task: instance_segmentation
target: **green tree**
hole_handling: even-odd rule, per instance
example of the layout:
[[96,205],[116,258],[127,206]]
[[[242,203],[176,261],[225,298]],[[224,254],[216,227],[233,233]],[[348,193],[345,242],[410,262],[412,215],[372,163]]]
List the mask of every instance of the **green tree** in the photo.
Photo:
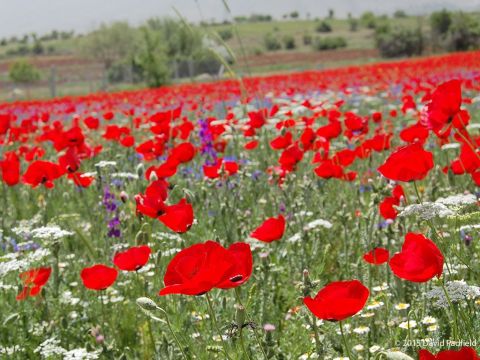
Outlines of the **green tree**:
[[86,57],[95,59],[103,63],[107,71],[117,62],[125,61],[131,59],[135,51],[137,35],[136,30],[129,26],[128,22],[116,22],[110,25],[101,24],[100,28],[89,34],[82,39],[82,43],[81,50]]
[[9,70],[9,78],[15,83],[28,85],[34,83],[40,79],[40,73],[38,69],[33,65],[24,60],[15,61],[11,66]]
[[362,25],[368,28],[373,29],[376,27],[376,17],[373,12],[367,11],[361,15],[360,21]]
[[142,45],[138,57],[137,63],[141,70],[144,79],[150,87],[158,87],[168,83],[170,76],[168,61],[163,45],[161,34],[153,31],[147,27],[143,27],[141,30],[142,38]]

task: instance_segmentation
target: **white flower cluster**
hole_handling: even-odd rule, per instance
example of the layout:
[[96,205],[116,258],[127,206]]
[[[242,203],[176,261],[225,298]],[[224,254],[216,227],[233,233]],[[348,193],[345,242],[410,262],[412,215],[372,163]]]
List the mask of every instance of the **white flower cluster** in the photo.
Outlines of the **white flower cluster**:
[[[305,231],[311,231],[321,227],[328,229],[330,229],[333,225],[329,221],[322,219],[316,219],[312,221],[311,221],[304,226],[303,229]],[[288,239],[286,240],[293,243],[300,241],[302,237],[302,233],[296,233]]]
[[49,338],[40,344],[34,351],[34,353],[39,353],[42,358],[48,358],[57,355],[63,355],[66,351],[63,347],[59,346],[60,342],[58,339],[54,338]]
[[407,206],[400,212],[399,217],[405,217],[414,215],[418,217],[423,220],[429,220],[437,217],[441,218],[454,215],[453,211],[449,209],[444,204],[438,203],[428,202],[424,202],[420,204],[412,204]]
[[[461,281],[448,281],[445,287],[451,302],[457,303],[468,300],[474,299],[480,296],[480,287],[468,285],[465,281],[461,280]],[[434,287],[433,289],[426,293],[426,297],[429,299],[435,300],[434,305],[440,308],[446,308],[449,306],[448,299],[446,298],[444,290],[440,287]]]
[[17,272],[20,270],[25,270],[31,267],[37,263],[50,255],[50,251],[47,249],[38,249],[38,250],[26,253],[10,253],[0,258],[0,277],[4,277],[11,272]]
[[33,218],[26,220],[20,220],[17,225],[17,226],[12,228],[11,230],[17,237],[25,239],[28,239],[30,235],[31,230],[39,224],[41,220],[41,216],[38,212]]
[[459,207],[477,203],[477,198],[475,195],[471,194],[458,194],[456,195],[449,196],[445,198],[440,198],[435,201],[436,203],[440,203],[450,207]]
[[77,348],[79,349],[75,349],[65,352],[63,355],[63,360],[95,360],[99,358],[99,351],[89,352],[84,348]]
[[114,161],[101,161],[97,163],[94,166],[98,168],[115,167],[117,166],[117,163]]
[[304,229],[305,231],[312,230],[319,227],[323,227],[327,229],[328,229],[332,228],[333,224],[328,221],[323,219],[317,219],[307,223],[304,227]]
[[67,350],[60,346],[60,341],[55,338],[49,338],[39,345],[34,351],[35,353],[39,353],[41,357],[47,359],[56,355],[61,355],[63,360],[95,360],[99,358],[100,352],[98,351],[89,352],[84,348],[79,348],[71,350]]
[[36,228],[31,231],[32,238],[39,240],[52,240],[57,241],[69,236],[73,235],[75,233],[62,229],[58,226],[54,225],[50,225]]
[[14,355],[17,353],[26,351],[26,350],[18,345],[13,345],[15,346],[8,347],[0,346],[0,355],[8,355],[6,356]]
[[472,194],[458,194],[444,198],[440,198],[433,202],[424,202],[420,204],[412,204],[407,206],[400,212],[399,216],[404,217],[414,215],[423,220],[429,220],[439,216],[441,218],[455,215],[458,210],[463,207],[477,202],[476,196]]
[[115,173],[112,173],[111,176],[113,178],[121,178],[135,180],[139,179],[139,176],[136,174],[128,172],[119,172]]

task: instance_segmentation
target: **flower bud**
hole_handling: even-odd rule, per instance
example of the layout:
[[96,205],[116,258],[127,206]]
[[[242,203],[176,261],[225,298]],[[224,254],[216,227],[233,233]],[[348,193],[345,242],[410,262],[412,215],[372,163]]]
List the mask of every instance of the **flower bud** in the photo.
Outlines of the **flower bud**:
[[138,306],[139,306],[143,309],[149,311],[153,311],[158,310],[160,309],[154,301],[146,297],[139,297],[141,298],[137,298],[136,302]]
[[237,325],[239,329],[242,329],[243,325],[245,324],[245,320],[246,316],[245,309],[242,305],[238,304],[234,307],[236,307],[235,320]]

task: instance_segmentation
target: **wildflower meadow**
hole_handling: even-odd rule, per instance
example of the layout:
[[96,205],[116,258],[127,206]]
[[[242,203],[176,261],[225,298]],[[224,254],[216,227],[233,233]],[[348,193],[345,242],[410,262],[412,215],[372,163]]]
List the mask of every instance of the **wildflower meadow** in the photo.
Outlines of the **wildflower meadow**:
[[480,339],[480,212],[478,200],[480,181],[480,53],[476,51],[324,70],[192,84],[181,84],[153,89],[0,104],[0,173],[1,177],[0,280],[0,359],[226,359],[230,360],[279,359],[479,359]]

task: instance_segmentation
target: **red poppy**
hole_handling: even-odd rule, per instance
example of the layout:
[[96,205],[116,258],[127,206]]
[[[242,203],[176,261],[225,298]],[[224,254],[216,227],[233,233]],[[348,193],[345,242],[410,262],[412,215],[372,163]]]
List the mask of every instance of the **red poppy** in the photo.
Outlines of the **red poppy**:
[[99,125],[99,119],[91,116],[90,116],[84,119],[84,121],[85,125],[90,129],[94,130],[98,129]]
[[383,264],[387,262],[389,258],[389,252],[386,248],[377,247],[365,254],[364,253],[363,259],[367,262],[374,265],[379,265]]
[[159,295],[175,294],[194,295],[200,295],[205,293],[216,287],[223,288],[229,288],[237,286],[247,281],[251,274],[252,268],[252,261],[249,245],[241,243],[232,244],[228,250],[224,248],[218,243],[211,241],[194,245],[182,250],[172,259],[167,267],[166,273],[164,279],[165,288],[160,291]]
[[460,109],[462,101],[461,85],[461,81],[455,79],[441,84],[437,88],[429,97],[429,102],[426,106],[426,116],[423,120],[424,125],[433,130],[438,135],[442,136],[449,133],[451,123],[455,128],[461,129],[468,124],[469,116],[467,112]]
[[282,214],[277,217],[278,218],[272,217],[266,220],[256,229],[250,234],[251,237],[257,239],[261,241],[271,243],[269,242],[275,241],[281,239],[284,233],[286,224],[285,219]]
[[114,268],[109,267],[102,264],[97,264],[93,266],[88,268],[84,268],[81,272],[82,281],[85,287],[89,289],[96,290],[103,290],[111,286],[115,281],[118,275],[118,271]]
[[341,321],[356,314],[364,307],[369,296],[369,290],[359,280],[352,280],[350,281],[340,281],[330,283],[318,292],[315,298],[307,297],[303,299],[304,303],[314,315],[320,319],[331,321]]
[[178,163],[185,163],[189,162],[194,158],[195,154],[195,148],[190,142],[186,142],[176,146],[176,147],[172,149],[170,156],[171,159],[175,159]]
[[151,251],[150,247],[143,245],[144,246],[132,247],[125,251],[117,253],[114,257],[113,262],[119,269],[126,271],[136,271],[142,268],[148,262]]
[[292,141],[292,133],[290,132],[286,132],[285,135],[280,135],[271,141],[270,144],[271,148],[276,150],[280,149],[284,149],[291,145]]
[[164,214],[166,210],[166,206],[165,201],[168,195],[168,184],[164,179],[160,179],[151,183],[147,188],[144,194],[138,194],[135,196],[136,204],[136,210],[137,212],[152,218],[156,218]]
[[255,149],[258,145],[259,144],[258,140],[253,140],[249,142],[244,145],[244,148],[247,150],[251,150]]
[[20,175],[20,162],[19,158],[15,152],[10,151],[4,153],[4,160],[0,160],[0,169],[2,176],[3,181],[9,186],[13,186],[19,183]]
[[51,162],[38,160],[30,164],[27,170],[24,174],[22,178],[23,183],[31,185],[34,188],[41,184],[43,184],[47,188],[53,188],[54,186],[53,181],[62,176],[63,174],[62,168],[57,164]]
[[228,251],[232,257],[232,261],[234,265],[230,272],[227,279],[221,283],[215,286],[222,289],[226,289],[236,287],[246,282],[250,277],[252,272],[253,262],[251,250],[248,244],[239,242],[231,245],[228,249]]
[[432,153],[425,151],[421,145],[417,143],[413,143],[399,148],[392,153],[387,159],[384,164],[379,167],[378,170],[383,176],[391,180],[409,182],[407,181],[422,180],[434,166]]
[[402,140],[409,143],[417,142],[424,143],[426,139],[427,139],[429,135],[429,131],[427,127],[426,127],[421,123],[419,122],[406,128],[401,131],[399,135]]
[[458,350],[446,350],[438,352],[436,356],[432,354],[427,350],[423,349],[419,351],[418,356],[419,354],[419,360],[479,360],[480,358],[474,349],[470,347],[463,347]]
[[29,296],[35,296],[39,294],[42,288],[47,282],[49,278],[52,270],[49,266],[44,268],[39,268],[33,269],[23,272],[19,275],[23,282],[24,286],[23,290],[17,295],[16,300],[23,300]]
[[67,178],[72,180],[76,186],[85,188],[90,186],[95,179],[94,177],[79,173],[72,173],[67,175]]
[[188,203],[185,198],[181,199],[179,203],[174,205],[166,206],[164,214],[158,217],[158,220],[173,231],[179,233],[183,233],[188,231],[193,223],[194,217],[192,205]]
[[435,276],[440,277],[443,271],[444,257],[434,242],[427,238],[423,234],[407,233],[400,253],[396,253],[390,260],[389,264],[391,269],[396,276],[403,279],[414,282],[425,282],[431,279]]

